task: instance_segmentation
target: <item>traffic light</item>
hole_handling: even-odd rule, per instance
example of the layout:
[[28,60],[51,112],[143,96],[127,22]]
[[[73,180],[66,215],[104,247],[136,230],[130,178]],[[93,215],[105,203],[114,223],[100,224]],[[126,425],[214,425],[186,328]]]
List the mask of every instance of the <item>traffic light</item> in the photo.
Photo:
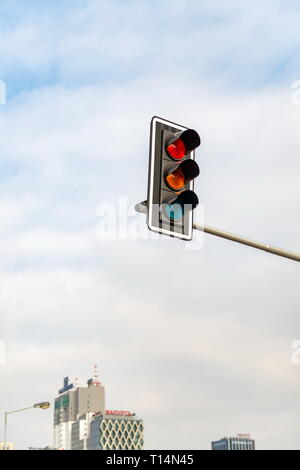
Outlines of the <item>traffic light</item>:
[[185,240],[191,240],[193,227],[193,211],[198,204],[198,196],[193,192],[194,179],[201,173],[195,159],[195,149],[200,146],[201,140],[196,131],[157,117],[153,117],[151,122],[148,188],[148,218],[147,222],[149,229],[156,232]]

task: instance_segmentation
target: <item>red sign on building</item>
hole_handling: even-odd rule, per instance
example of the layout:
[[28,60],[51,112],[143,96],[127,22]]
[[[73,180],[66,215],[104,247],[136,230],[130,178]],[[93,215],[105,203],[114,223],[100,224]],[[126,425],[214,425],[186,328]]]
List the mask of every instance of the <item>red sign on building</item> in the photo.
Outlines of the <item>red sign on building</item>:
[[131,411],[114,410],[106,410],[105,413],[106,415],[123,416],[134,416],[134,413],[130,412]]

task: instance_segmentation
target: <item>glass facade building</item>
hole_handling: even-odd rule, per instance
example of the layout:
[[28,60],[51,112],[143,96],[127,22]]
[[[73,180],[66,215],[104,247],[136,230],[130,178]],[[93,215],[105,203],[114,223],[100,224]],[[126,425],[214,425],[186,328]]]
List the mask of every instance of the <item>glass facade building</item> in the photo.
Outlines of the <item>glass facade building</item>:
[[238,435],[235,437],[225,437],[221,440],[212,442],[212,450],[239,450],[248,451],[255,450],[255,442],[251,437],[250,435]]
[[90,425],[90,450],[143,450],[144,444],[144,428],[143,421],[133,415],[129,416],[123,415],[114,415],[110,414],[108,415],[101,415],[95,416]]

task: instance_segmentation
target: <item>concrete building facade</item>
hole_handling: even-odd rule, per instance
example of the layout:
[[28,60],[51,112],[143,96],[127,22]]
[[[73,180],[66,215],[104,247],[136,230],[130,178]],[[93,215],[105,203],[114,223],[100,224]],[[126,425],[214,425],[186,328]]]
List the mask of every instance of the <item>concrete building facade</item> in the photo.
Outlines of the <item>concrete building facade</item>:
[[[87,442],[89,431],[89,422],[85,423],[85,419],[91,418],[94,413],[100,411],[104,413],[105,407],[105,390],[101,383],[92,379],[88,380],[87,387],[75,387],[69,383],[67,376],[64,380],[64,386],[59,392],[59,396],[55,399],[54,406],[54,448],[61,450],[72,450],[72,447],[87,446]],[[75,441],[75,436],[79,436],[84,442],[80,443]],[[75,424],[74,429],[72,424]]]

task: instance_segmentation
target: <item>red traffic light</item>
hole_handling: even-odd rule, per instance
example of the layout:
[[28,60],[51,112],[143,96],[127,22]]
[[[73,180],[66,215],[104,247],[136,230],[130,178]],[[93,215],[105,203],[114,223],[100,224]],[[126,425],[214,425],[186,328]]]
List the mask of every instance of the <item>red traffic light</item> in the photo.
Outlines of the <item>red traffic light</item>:
[[193,151],[199,146],[201,142],[200,137],[196,131],[191,129],[188,129],[181,134],[179,138],[169,144],[166,148],[167,154],[172,158],[177,161],[183,159],[187,153]]
[[186,154],[187,153],[185,145],[183,141],[179,138],[169,145],[168,146],[166,150],[167,150],[168,155],[172,158],[176,160],[181,160]]
[[176,169],[171,172],[165,177],[165,181],[169,188],[175,191],[179,191],[184,188],[184,186],[194,179],[198,176],[200,172],[198,164],[193,160],[184,160]]

